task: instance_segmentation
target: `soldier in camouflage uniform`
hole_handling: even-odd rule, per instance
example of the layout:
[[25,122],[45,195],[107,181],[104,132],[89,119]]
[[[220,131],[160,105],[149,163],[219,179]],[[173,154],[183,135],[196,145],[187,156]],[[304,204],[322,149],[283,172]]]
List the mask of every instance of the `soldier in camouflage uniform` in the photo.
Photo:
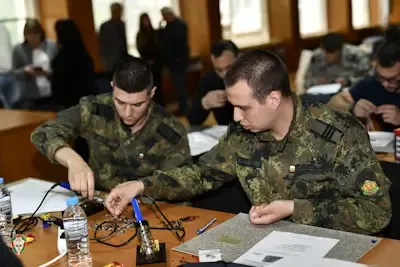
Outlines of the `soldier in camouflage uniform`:
[[250,221],[255,224],[269,224],[288,217],[293,222],[367,234],[378,232],[388,225],[391,218],[391,204],[389,194],[390,181],[384,175],[371,147],[367,133],[361,124],[350,115],[333,111],[322,105],[304,101],[290,92],[288,71],[283,63],[273,54],[266,51],[256,50],[245,53],[232,65],[225,77],[228,99],[235,106],[234,117],[235,123],[230,125],[228,132],[212,150],[201,157],[198,164],[166,171],[156,171],[153,176],[124,184],[112,190],[106,201],[106,207],[117,217],[134,196],[143,193],[157,198],[186,199],[220,187],[233,179],[238,179],[253,205],[250,211]]
[[331,33],[323,38],[321,48],[316,49],[313,53],[305,79],[305,83],[304,88],[308,89],[309,88],[316,85],[332,83],[340,83],[344,86],[348,86],[357,82],[367,75],[372,67],[370,57],[360,49],[355,46],[343,43],[342,37],[339,34]]
[[[185,128],[176,118],[169,114],[161,107],[151,101],[155,91],[150,67],[142,60],[135,58],[130,58],[120,63],[114,74],[112,83],[113,93],[95,96],[84,97],[77,106],[72,107],[59,113],[56,119],[43,124],[32,133],[31,140],[41,153],[47,156],[50,161],[60,163],[69,169],[69,181],[73,190],[81,192],[83,196],[93,197],[94,183],[100,189],[110,189],[120,183],[151,175],[156,170],[167,170],[192,162]],[[89,167],[79,155],[69,147],[69,143],[78,136],[81,136],[87,140],[90,152]]]

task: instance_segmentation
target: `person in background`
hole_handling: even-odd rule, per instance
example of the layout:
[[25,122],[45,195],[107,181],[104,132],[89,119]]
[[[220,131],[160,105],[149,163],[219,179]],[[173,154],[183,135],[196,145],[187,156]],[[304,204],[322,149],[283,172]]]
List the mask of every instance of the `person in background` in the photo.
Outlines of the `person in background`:
[[371,147],[368,134],[361,123],[351,115],[334,111],[319,103],[306,102],[291,92],[288,69],[277,55],[264,50],[254,50],[243,53],[229,69],[224,79],[228,99],[234,107],[234,122],[229,125],[227,133],[212,150],[201,156],[197,165],[185,166],[167,171],[157,171],[150,176],[122,184],[112,190],[105,201],[105,205],[113,216],[119,216],[134,197],[143,193],[156,199],[185,200],[209,191],[214,190],[235,179],[239,180],[250,201],[254,205],[249,212],[249,221],[254,224],[271,224],[284,219],[288,219],[296,223],[365,234],[373,234],[381,231],[390,223],[392,212],[389,191],[391,184],[389,180],[384,174],[374,152]]
[[128,53],[126,35],[125,24],[123,20],[122,22],[123,6],[118,2],[111,4],[110,8],[111,12],[111,19],[101,25],[99,33],[100,45],[100,53],[103,64],[107,72],[112,72],[114,69],[118,61],[125,57]]
[[153,98],[155,102],[164,107],[164,101],[162,91],[162,66],[160,48],[159,33],[153,27],[149,15],[146,13],[141,13],[139,20],[139,31],[136,37],[136,42],[137,48],[141,58],[148,62],[152,69],[154,81],[154,83],[157,89],[155,94]]
[[11,72],[12,68],[12,49],[11,38],[9,32],[4,24],[0,24],[0,85],[0,107],[7,108],[7,109],[12,108],[15,101],[18,96],[17,93],[17,89],[15,85],[15,80]]
[[337,33],[329,33],[324,37],[320,48],[316,49],[313,53],[305,79],[305,88],[307,89],[313,86],[317,85],[333,83],[340,83],[344,86],[348,86],[363,78],[367,74],[371,67],[370,59],[367,54],[357,47],[348,44],[344,44],[342,36]]
[[171,8],[165,6],[161,11],[163,18],[167,25],[163,28],[160,27],[160,35],[161,37],[160,42],[162,49],[163,62],[168,67],[170,76],[173,84],[176,90],[179,102],[179,109],[181,116],[187,112],[187,101],[186,80],[186,76],[189,63],[188,27],[184,21],[176,16]]
[[15,104],[17,108],[26,109],[38,109],[42,103],[48,101],[51,95],[51,85],[48,78],[51,73],[50,64],[57,52],[57,45],[52,41],[47,39],[44,31],[39,22],[35,19],[28,19],[24,28],[24,42],[14,47],[12,57],[13,73],[16,77],[18,89],[20,90],[20,95],[18,103]]
[[[120,183],[147,176],[159,169],[165,170],[192,163],[186,129],[177,119],[160,106],[151,101],[156,89],[153,85],[152,73],[150,67],[146,62],[138,58],[130,57],[119,62],[115,70],[111,84],[113,89],[112,93],[82,98],[79,104],[63,111],[59,112],[56,119],[49,121],[35,129],[31,136],[31,141],[43,155],[47,156],[51,162],[56,162],[68,168],[68,179],[72,190],[79,192],[85,197],[93,198],[94,188],[101,190],[108,190]],[[89,143],[89,165],[70,146],[70,142],[80,135]]]
[[52,104],[59,106],[62,109],[68,108],[79,103],[79,100],[84,96],[97,93],[96,92],[94,66],[93,65],[93,60],[87,51],[83,42],[81,34],[75,22],[70,19],[64,19],[56,22],[55,27],[59,49],[59,51],[52,62],[52,68],[53,72],[51,77],[52,91],[53,95]]
[[375,68],[372,75],[365,78],[347,91],[343,91],[332,98],[328,105],[332,108],[344,111],[350,111],[356,117],[362,120],[366,125],[368,130],[376,130],[374,121],[380,126],[381,130],[391,132],[400,126],[400,42],[386,42],[378,51],[375,60]]
[[214,69],[215,70],[206,74],[200,82],[200,84],[192,100],[191,108],[188,113],[188,120],[193,125],[201,125],[207,118],[212,111],[216,120],[219,125],[227,125],[232,121],[233,115],[233,106],[228,102],[224,85],[223,80],[228,69],[234,62],[238,56],[239,50],[237,46],[230,40],[223,40],[213,44],[211,51],[211,59]]

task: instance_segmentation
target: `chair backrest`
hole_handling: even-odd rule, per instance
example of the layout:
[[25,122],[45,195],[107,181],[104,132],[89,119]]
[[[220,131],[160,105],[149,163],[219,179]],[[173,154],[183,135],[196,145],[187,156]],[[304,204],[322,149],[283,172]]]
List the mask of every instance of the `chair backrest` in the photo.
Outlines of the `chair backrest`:
[[304,87],[305,81],[305,77],[310,64],[310,63],[313,53],[311,50],[302,50],[299,61],[298,69],[297,70],[295,80],[296,92],[299,96],[299,94],[303,94],[306,90]]

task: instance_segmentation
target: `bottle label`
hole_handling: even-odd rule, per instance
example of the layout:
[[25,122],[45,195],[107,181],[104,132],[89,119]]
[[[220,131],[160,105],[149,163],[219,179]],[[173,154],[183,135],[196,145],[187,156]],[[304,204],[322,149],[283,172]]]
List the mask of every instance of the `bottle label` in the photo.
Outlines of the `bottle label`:
[[73,221],[75,220],[72,220],[68,221],[64,221],[64,226],[66,238],[69,240],[80,240],[88,235],[87,230],[87,221],[85,220]]
[[3,214],[11,213],[11,197],[6,195],[0,198],[0,213],[5,213]]

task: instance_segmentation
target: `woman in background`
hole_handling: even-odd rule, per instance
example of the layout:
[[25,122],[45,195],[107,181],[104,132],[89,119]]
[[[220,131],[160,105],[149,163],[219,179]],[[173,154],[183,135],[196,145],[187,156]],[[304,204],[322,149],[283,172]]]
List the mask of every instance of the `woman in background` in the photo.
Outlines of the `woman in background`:
[[40,109],[40,103],[47,100],[51,95],[51,86],[48,77],[51,74],[50,63],[57,52],[57,48],[54,42],[47,40],[43,29],[39,22],[35,19],[28,19],[24,28],[24,42],[15,46],[13,50],[12,59],[13,74],[15,75],[19,92],[19,99],[16,104],[16,108],[29,109]]
[[164,101],[162,91],[162,65],[160,53],[159,44],[158,32],[154,29],[152,25],[149,17],[147,13],[141,13],[139,20],[139,32],[137,33],[136,40],[137,48],[141,58],[147,61],[151,66],[153,74],[154,83],[157,88],[154,97],[153,96],[154,101],[160,105],[164,106]]
[[67,108],[77,104],[81,97],[92,94],[96,94],[95,77],[93,62],[83,43],[81,34],[75,22],[69,19],[65,19],[56,21],[55,28],[59,49],[58,53],[52,62],[53,73],[51,78],[53,97],[52,103],[58,106],[58,109]]

